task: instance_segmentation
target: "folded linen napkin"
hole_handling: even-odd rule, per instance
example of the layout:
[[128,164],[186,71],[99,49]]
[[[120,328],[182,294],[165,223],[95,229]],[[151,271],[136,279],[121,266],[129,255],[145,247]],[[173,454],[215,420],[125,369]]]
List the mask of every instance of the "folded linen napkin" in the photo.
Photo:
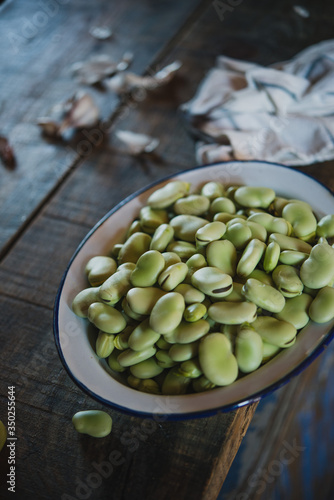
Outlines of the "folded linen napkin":
[[202,139],[196,145],[196,154],[198,163],[206,163],[236,159],[254,159],[271,161],[295,166],[328,160],[334,158],[334,40],[329,40],[307,48],[289,61],[277,63],[267,67],[222,56],[218,57],[216,65],[205,77],[193,99],[183,105],[182,109],[191,128],[197,137]]

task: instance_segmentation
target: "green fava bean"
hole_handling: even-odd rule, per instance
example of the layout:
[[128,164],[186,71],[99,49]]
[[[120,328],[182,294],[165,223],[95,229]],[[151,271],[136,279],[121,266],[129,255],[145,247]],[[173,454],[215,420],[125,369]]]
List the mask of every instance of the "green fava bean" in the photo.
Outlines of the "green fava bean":
[[116,262],[113,258],[105,256],[97,256],[90,259],[87,263],[85,268],[85,272],[89,281],[90,285],[94,287],[99,286],[116,271],[117,266]]
[[248,217],[248,222],[255,222],[262,225],[268,233],[277,233],[290,236],[292,228],[289,222],[282,218],[275,217],[268,213],[263,212],[261,213],[254,213]]
[[283,308],[285,304],[285,299],[281,292],[273,287],[253,278],[249,278],[246,282],[243,287],[242,292],[245,298],[257,306],[271,312],[280,312]]
[[217,302],[211,305],[208,310],[208,314],[210,318],[218,323],[223,324],[232,325],[241,324],[246,322],[251,323],[256,319],[257,315],[257,308],[255,304],[250,302],[231,302],[228,301],[224,302]]
[[135,351],[129,348],[122,352],[118,355],[117,359],[120,365],[124,367],[128,367],[150,358],[155,355],[156,351],[156,347],[149,347],[141,351]]
[[135,268],[132,272],[130,279],[131,282],[134,287],[147,287],[151,286],[155,284],[160,274],[163,270],[165,265],[165,261],[161,253],[155,250],[149,250],[140,256],[136,264]]
[[132,272],[135,268],[135,264],[131,263],[125,263],[118,267],[116,272],[112,275],[100,286],[99,293],[100,298],[102,301],[112,305],[116,304],[128,291],[131,287],[131,282],[130,280]]
[[303,293],[295,297],[286,299],[286,303],[282,311],[274,315],[275,318],[290,323],[298,330],[304,327],[309,321],[309,316],[308,312],[313,299],[311,296],[305,293]]
[[208,378],[203,375],[193,380],[192,386],[194,391],[198,393],[210,390],[216,387],[216,385],[209,380],[208,379]]
[[122,309],[124,313],[127,317],[132,319],[136,321],[142,321],[145,317],[144,315],[140,314],[137,313],[132,310],[129,305],[126,297],[124,297],[122,301]]
[[259,316],[252,325],[262,338],[265,341],[269,343],[278,347],[285,348],[290,347],[295,341],[297,331],[295,327],[291,324],[285,321],[279,320],[273,317],[267,316]]
[[223,301],[226,300],[230,302],[240,302],[245,301],[245,298],[242,293],[242,289],[243,285],[242,283],[234,282],[233,283],[233,289],[231,293],[226,297],[219,299]]
[[269,237],[268,243],[275,241],[280,247],[281,251],[287,250],[291,250],[301,252],[310,253],[313,247],[308,243],[304,241],[294,237],[281,234],[277,233],[272,233]]
[[309,254],[304,252],[300,252],[291,250],[285,250],[280,253],[279,260],[282,264],[297,266],[301,265],[309,256]]
[[89,321],[93,323],[98,329],[111,334],[117,333],[123,330],[126,326],[126,321],[123,315],[116,309],[111,306],[101,303],[97,302],[90,305],[88,312],[88,317]]
[[153,308],[150,317],[150,327],[158,333],[165,334],[175,329],[180,323],[182,319],[185,307],[184,297],[180,294],[175,292],[170,292],[159,298]]
[[160,388],[159,385],[156,380],[150,379],[141,379],[138,388],[139,391],[144,392],[150,394],[161,394]]
[[176,292],[181,294],[184,298],[186,304],[190,305],[196,303],[200,303],[204,301],[205,299],[205,294],[196,288],[189,284],[185,283],[181,283],[173,290]]
[[148,317],[144,321],[134,328],[129,337],[128,345],[132,350],[137,351],[141,351],[150,347],[154,345],[160,338],[160,334],[154,331],[150,326]]
[[205,305],[201,303],[194,303],[187,306],[184,312],[184,319],[188,322],[194,322],[198,320],[203,318],[206,314],[207,313],[207,309]]
[[133,234],[137,232],[142,232],[142,228],[141,224],[139,220],[134,220],[136,221],[133,221],[128,230],[126,234],[126,238],[124,239],[127,239]]
[[205,219],[197,216],[191,215],[177,215],[170,220],[170,225],[174,230],[174,234],[177,239],[192,243],[195,242],[195,236],[197,231],[209,222]]
[[226,230],[226,225],[221,222],[217,221],[213,222],[207,224],[201,228],[197,231],[195,237],[196,241],[196,245],[200,247],[208,245],[211,241],[220,240],[224,234]]
[[169,354],[166,350],[158,350],[156,354],[157,364],[163,368],[170,368],[176,365],[176,362],[172,360],[172,359]]
[[223,196],[224,192],[224,188],[222,184],[218,182],[214,181],[210,181],[203,185],[200,193],[211,200]]
[[174,230],[169,224],[165,223],[157,227],[152,237],[150,245],[150,250],[155,250],[161,252],[163,252],[172,240],[174,236]]
[[99,290],[101,289],[98,287],[91,287],[93,288],[88,288],[81,291],[77,294],[72,303],[72,309],[74,313],[78,316],[83,318],[87,318],[89,306],[93,303],[100,301]]
[[167,247],[167,252],[171,252],[175,253],[182,259],[188,259],[192,256],[196,254],[197,252],[196,246],[192,243],[185,241],[172,241]]
[[248,327],[243,327],[237,335],[236,340],[235,354],[237,361],[239,369],[244,373],[249,373],[257,369],[261,364],[263,356],[263,344],[261,336],[253,329]]
[[129,325],[120,333],[116,336],[114,340],[114,344],[117,349],[121,351],[128,349],[129,345],[128,341],[131,334],[134,328],[134,327]]
[[305,260],[300,269],[300,277],[304,285],[310,288],[319,289],[331,284],[334,278],[334,249],[326,243],[314,245],[311,251],[309,258]]
[[185,377],[179,373],[178,365],[169,370],[162,384],[162,395],[180,395],[185,394],[189,385],[191,380],[189,377]]
[[207,263],[205,258],[202,254],[198,253],[194,253],[186,262],[186,263],[188,267],[188,273],[187,277],[190,281],[192,275],[199,269],[200,269],[207,266]]
[[247,276],[254,270],[261,259],[266,247],[265,243],[257,239],[252,239],[245,248],[237,266],[237,274],[240,276]]
[[240,205],[244,207],[267,208],[271,204],[275,197],[275,193],[272,189],[264,187],[242,186],[237,189],[234,194],[234,198],[236,202]]
[[332,320],[334,317],[334,288],[326,286],[319,291],[316,296],[313,300],[310,306],[309,312],[310,318],[314,321],[318,323],[325,323]]
[[265,341],[263,341],[263,356],[262,363],[266,363],[268,361],[274,356],[280,352],[281,348],[277,346],[271,344]]
[[233,224],[227,226],[227,228],[223,238],[228,240],[234,245],[237,250],[244,248],[249,242],[252,238],[252,233],[250,228],[243,222],[233,222]]
[[178,199],[185,196],[190,189],[190,184],[186,182],[180,181],[171,181],[152,193],[147,200],[147,204],[153,208],[166,208],[170,206]]
[[184,214],[187,215],[201,215],[207,212],[209,208],[210,204],[210,200],[206,197],[202,195],[197,195],[193,194],[186,197],[178,199],[174,204],[173,209],[175,214],[180,215]]
[[157,301],[166,294],[166,292],[155,287],[134,287],[129,290],[126,296],[128,307],[135,313],[139,315],[149,315]]
[[194,286],[204,293],[210,296],[219,298],[224,297],[232,292],[233,286],[232,278],[227,274],[222,272],[219,268],[213,267],[209,267],[202,268],[198,270],[192,275],[191,280],[192,285]]
[[110,368],[114,371],[118,373],[124,372],[126,369],[126,367],[121,366],[118,361],[117,359],[119,355],[122,352],[115,348],[108,358],[108,364]]
[[188,267],[186,263],[180,262],[170,266],[162,272],[159,277],[158,282],[162,289],[166,291],[170,291],[174,289],[178,285],[183,282],[183,281],[187,275],[188,271]]
[[[119,253],[123,245],[124,244],[118,243],[114,245],[111,252],[111,256],[115,259],[118,259]],[[128,238],[127,236],[126,240]]]
[[168,342],[161,336],[156,343],[156,347],[159,349],[166,350],[168,351],[171,346],[172,345]]
[[179,373],[184,376],[193,379],[195,379],[201,376],[203,372],[202,372],[198,357],[193,359],[182,362],[180,366],[179,367]]
[[185,344],[176,343],[172,345],[168,352],[172,360],[176,362],[182,362],[194,358],[198,353],[199,341],[190,342]]
[[267,232],[265,228],[262,225],[252,221],[247,220],[247,225],[250,229],[252,234],[252,239],[257,239],[263,242],[266,242],[267,238]]
[[201,319],[191,323],[183,321],[173,330],[164,337],[168,340],[169,339],[169,335],[173,337],[175,343],[185,344],[193,342],[199,339],[208,333],[210,329],[210,324],[205,319]]
[[153,357],[150,358],[130,367],[130,371],[132,375],[140,379],[150,379],[155,377],[163,372],[163,367],[159,366],[156,361]]
[[206,249],[206,255],[207,261],[209,266],[218,268],[224,273],[229,275],[233,277],[235,275],[237,263],[237,252],[235,246],[228,240],[221,240],[217,241],[214,241],[209,244]]
[[299,277],[298,271],[295,267],[282,264],[276,267],[272,273],[272,277],[277,288],[281,292],[283,296],[288,297],[294,297],[301,294],[303,290],[304,286],[302,282]]
[[231,350],[231,344],[224,334],[220,333],[210,333],[201,340],[199,347],[199,360],[201,368],[205,376],[214,384],[218,386],[225,386],[230,384],[235,381],[238,375],[238,366],[237,361]]
[[154,209],[149,206],[143,206],[140,211],[140,223],[143,231],[148,233],[153,234],[158,227],[162,224],[167,224],[169,220],[168,214],[166,210],[160,209]]
[[334,214],[330,214],[332,215],[327,215],[321,218],[317,224],[316,234],[319,237],[331,238],[334,237]]
[[224,213],[234,214],[236,213],[236,209],[235,205],[232,200],[226,197],[217,197],[212,201],[210,206],[210,210],[209,210],[211,214]]
[[240,214],[232,214],[225,212],[217,212],[213,217],[213,221],[218,221],[226,224],[230,221],[236,219],[245,220],[248,218],[244,215]]
[[273,271],[277,265],[280,257],[280,249],[279,245],[275,242],[271,242],[267,247],[264,255],[263,264],[263,269],[268,273]]
[[317,221],[311,210],[305,204],[297,202],[292,202],[285,205],[282,211],[282,215],[284,219],[291,223],[293,228],[293,232],[295,236],[304,240],[308,241],[314,237],[316,233],[317,225]]
[[150,245],[151,241],[151,236],[145,233],[141,232],[136,232],[127,239],[120,250],[118,256],[118,262],[121,264],[131,262],[136,263],[140,256],[144,253],[149,250]]
[[112,419],[106,412],[98,410],[87,410],[78,412],[72,417],[72,422],[77,432],[90,435],[90,436],[100,438],[104,437],[110,434],[112,427]]
[[274,287],[274,282],[271,276],[271,275],[260,269],[256,269],[246,278],[248,279],[253,278],[263,283]]
[[96,342],[96,353],[98,357],[103,358],[107,358],[111,354],[114,349],[114,335],[105,333],[106,332],[99,331],[98,336]]
[[163,252],[162,255],[165,261],[165,265],[164,269],[165,269],[171,265],[176,263],[181,262],[181,259],[178,254],[177,254],[173,252]]

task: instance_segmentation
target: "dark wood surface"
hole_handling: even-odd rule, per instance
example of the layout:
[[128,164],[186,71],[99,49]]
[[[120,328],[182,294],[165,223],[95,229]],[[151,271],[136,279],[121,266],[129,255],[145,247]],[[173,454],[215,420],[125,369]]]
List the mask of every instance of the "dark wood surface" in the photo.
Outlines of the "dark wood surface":
[[[334,21],[334,7],[327,1],[323,8],[305,1],[311,15],[306,19],[294,13],[291,2],[244,0],[227,13],[222,22],[210,1],[78,1],[27,2],[11,0],[0,7],[0,92],[1,134],[9,137],[17,157],[17,167],[13,171],[0,167],[0,282],[1,312],[0,419],[5,421],[7,413],[7,385],[16,386],[17,466],[16,499],[63,499],[78,498],[125,500],[167,498],[194,500],[262,498],[329,498],[333,487],[331,472],[334,439],[329,416],[333,414],[333,389],[328,381],[334,372],[332,347],[300,375],[256,408],[256,404],[210,418],[180,422],[155,422],[110,411],[114,421],[112,434],[102,441],[76,434],[71,423],[72,416],[77,410],[103,407],[77,389],[65,371],[55,350],[52,328],[53,303],[62,274],[74,250],[90,228],[112,207],[135,190],[168,174],[192,167],[195,163],[194,143],[178,113],[178,106],[192,97],[199,83],[219,54],[268,64],[291,57],[306,46],[332,37]],[[148,73],[176,59],[183,63],[180,73],[167,88],[148,96],[144,101],[127,101],[123,103],[111,93],[78,85],[69,72],[70,65],[94,54],[107,53],[118,60],[127,49],[134,53],[132,70],[140,74]],[[92,148],[88,156],[81,154],[74,141],[69,144],[43,139],[36,124],[37,118],[46,114],[52,105],[71,96],[79,87],[87,90],[101,107],[110,127],[102,144]],[[125,154],[114,133],[118,128],[139,131],[159,137],[161,142],[157,156],[134,158]],[[287,442],[291,447],[295,441],[305,449],[277,475],[271,473],[263,488],[253,475],[272,466]],[[301,168],[334,190],[333,162]],[[88,34],[89,28],[96,25],[111,25],[115,34],[109,41],[99,42]],[[0,498],[12,498],[5,481],[8,468],[6,449],[0,455]],[[231,465],[245,434],[245,439],[230,470]],[[255,411],[250,431],[246,433]]]

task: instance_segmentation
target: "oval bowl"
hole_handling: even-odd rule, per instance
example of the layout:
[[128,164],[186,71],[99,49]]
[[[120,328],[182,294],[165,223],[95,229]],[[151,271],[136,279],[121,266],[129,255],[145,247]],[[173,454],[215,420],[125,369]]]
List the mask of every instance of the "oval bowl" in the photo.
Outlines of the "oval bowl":
[[61,361],[74,382],[86,393],[100,402],[117,410],[138,416],[162,418],[173,420],[208,416],[223,411],[229,411],[256,401],[280,387],[308,366],[325,348],[334,336],[334,321],[323,324],[310,323],[299,332],[296,343],[291,347],[280,352],[277,356],[254,372],[238,380],[231,385],[202,393],[176,396],[159,396],[139,392],[125,385],[119,374],[112,373],[106,361],[98,358],[94,352],[92,327],[88,324],[88,320],[77,317],[71,310],[72,300],[81,289],[88,287],[84,271],[85,264],[92,256],[107,254],[115,243],[121,242],[129,225],[137,215],[151,193],[171,180],[177,179],[190,182],[192,191],[205,182],[215,180],[227,184],[240,184],[272,187],[279,196],[309,201],[318,217],[334,212],[334,199],[332,193],[323,185],[306,174],[285,166],[260,161],[234,161],[196,167],[165,178],[131,195],[108,212],[93,228],[84,239],[74,253],[62,278],[55,302],[54,313],[54,331],[55,341]]

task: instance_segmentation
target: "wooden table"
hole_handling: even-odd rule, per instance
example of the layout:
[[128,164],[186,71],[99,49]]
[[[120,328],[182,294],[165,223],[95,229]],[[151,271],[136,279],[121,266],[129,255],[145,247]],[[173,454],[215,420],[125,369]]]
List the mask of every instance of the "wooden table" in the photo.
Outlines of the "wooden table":
[[[162,177],[195,165],[194,142],[177,113],[179,105],[192,97],[199,83],[219,54],[266,64],[287,59],[310,44],[331,38],[334,25],[334,6],[328,1],[323,9],[308,0],[302,3],[311,11],[308,18],[297,15],[289,1],[227,0],[228,10],[218,15],[216,2],[196,0],[170,1],[43,0],[39,2],[6,1],[0,6],[0,86],[1,134],[9,137],[17,158],[16,169],[0,168],[0,277],[1,315],[0,419],[6,422],[8,386],[15,386],[16,404],[16,497],[7,490],[9,447],[0,454],[0,498],[37,499],[110,499],[117,500],[158,499],[207,500],[216,499],[256,409],[256,404],[205,419],[155,423],[109,410],[114,422],[112,435],[102,441],[77,434],[71,424],[72,416],[77,410],[103,407],[80,391],[65,372],[54,345],[52,323],[54,299],[65,267],[78,244],[92,226],[111,208],[136,189]],[[327,382],[334,373],[332,346],[302,374],[277,392],[271,407],[262,402],[255,414],[257,434],[242,453],[247,459],[232,476],[239,479],[225,494],[223,487],[219,498],[268,498],[268,491],[275,498],[329,498],[334,485],[331,473],[334,438],[330,418],[333,413],[333,387]],[[179,74],[167,89],[152,93],[143,101],[134,99],[122,102],[115,94],[79,84],[71,75],[70,66],[93,55],[107,53],[118,61],[127,49],[135,53],[131,70],[139,74],[147,74],[178,58],[183,64]],[[102,142],[85,137],[87,147],[42,138],[36,119],[47,114],[51,106],[70,96],[80,88],[89,92],[97,102],[109,127]],[[159,155],[134,158],[124,152],[114,133],[118,128],[144,132],[160,138]],[[258,470],[273,471],[284,443],[305,447],[279,474],[267,472],[266,489],[260,487]],[[333,162],[300,168],[334,190]],[[111,26],[115,33],[110,40],[98,41],[89,34],[91,26]],[[306,496],[302,496],[305,477],[309,486]],[[311,469],[317,460],[323,466]]]

